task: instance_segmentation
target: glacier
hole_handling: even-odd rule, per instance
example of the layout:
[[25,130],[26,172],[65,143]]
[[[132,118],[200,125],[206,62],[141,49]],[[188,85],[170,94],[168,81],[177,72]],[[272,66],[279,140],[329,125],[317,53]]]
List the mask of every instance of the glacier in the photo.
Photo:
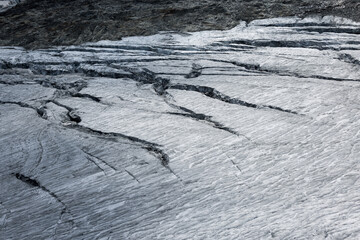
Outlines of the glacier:
[[118,41],[106,41],[33,50],[10,46],[0,47],[0,234],[2,239],[247,239],[360,239],[360,136],[360,23],[339,17],[327,16],[307,18],[279,18],[242,22],[235,28],[224,31],[206,31],[189,33],[165,32],[150,36],[128,37]]

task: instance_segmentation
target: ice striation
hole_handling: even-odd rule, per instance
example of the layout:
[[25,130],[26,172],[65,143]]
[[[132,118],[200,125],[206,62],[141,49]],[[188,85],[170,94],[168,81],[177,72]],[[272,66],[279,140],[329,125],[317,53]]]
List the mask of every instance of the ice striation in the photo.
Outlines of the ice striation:
[[103,41],[74,46],[29,51],[19,47],[0,47],[0,239],[265,239],[360,239],[360,94],[360,23],[330,16],[322,18],[287,18],[260,20],[244,23],[228,31],[208,31],[183,34],[165,32],[145,37],[131,37],[118,41]]

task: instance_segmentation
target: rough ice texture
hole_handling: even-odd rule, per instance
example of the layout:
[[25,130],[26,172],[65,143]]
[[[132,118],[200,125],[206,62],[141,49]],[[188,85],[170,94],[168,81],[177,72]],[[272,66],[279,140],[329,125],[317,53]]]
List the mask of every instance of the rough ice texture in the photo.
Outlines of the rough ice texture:
[[237,27],[228,31],[210,31],[187,34],[163,33],[147,37],[130,37],[117,42],[104,41],[76,46],[30,51],[14,47],[0,47],[0,235],[2,239],[281,239],[360,239],[360,162],[360,57],[359,24],[345,19],[327,17],[320,19],[298,19],[292,18],[255,21],[249,24],[242,23]]
[[248,22],[258,19],[262,19],[278,17],[296,16],[301,18],[316,15],[334,15],[351,19],[355,21],[360,21],[360,0],[226,0],[221,1],[217,0],[196,1],[192,0],[80,0],[73,1],[64,0],[28,0],[0,14],[0,46],[20,46],[30,49],[37,49],[57,45],[75,45],[103,40],[118,40],[127,36],[152,35],[162,31],[194,32],[205,30],[223,30],[235,27],[240,20]]
[[21,2],[23,2],[26,0],[7,0],[5,1],[0,1],[0,13],[6,11],[11,8],[15,6]]

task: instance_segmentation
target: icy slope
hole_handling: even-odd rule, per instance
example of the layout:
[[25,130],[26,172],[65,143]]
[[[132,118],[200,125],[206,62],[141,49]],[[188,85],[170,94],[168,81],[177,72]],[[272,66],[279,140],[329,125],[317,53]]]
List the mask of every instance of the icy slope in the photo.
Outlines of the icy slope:
[[214,0],[199,1],[189,0],[80,0],[73,1],[66,0],[28,0],[10,10],[0,14],[0,46],[21,46],[30,49],[37,49],[65,45],[77,45],[89,42],[96,42],[102,40],[119,40],[126,36],[152,35],[162,31],[196,32],[206,30],[223,30],[233,28],[242,20],[248,22],[258,19],[292,16],[305,17],[316,15],[332,15],[349,18],[355,21],[360,21],[360,2],[356,0],[244,0],[228,0],[224,1]]
[[15,6],[21,2],[23,2],[26,0],[9,0],[5,1],[0,1],[0,12],[3,12]]
[[0,162],[0,236],[5,239],[343,239],[360,239],[360,164],[360,94],[360,24],[344,19],[327,17],[322,19],[275,19],[255,21],[248,25],[244,23],[229,31],[211,31],[188,34],[164,33],[148,37],[131,37],[118,42],[105,41],[69,47],[62,47],[28,52],[20,48],[6,47],[0,48]]

